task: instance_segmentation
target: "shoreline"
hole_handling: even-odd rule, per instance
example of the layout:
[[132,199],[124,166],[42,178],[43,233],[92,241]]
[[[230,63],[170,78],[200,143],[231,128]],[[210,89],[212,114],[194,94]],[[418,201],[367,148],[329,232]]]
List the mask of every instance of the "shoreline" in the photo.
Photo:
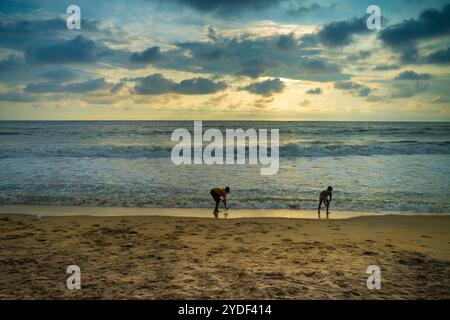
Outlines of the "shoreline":
[[[81,216],[104,217],[125,216],[123,217],[140,216],[184,217],[191,218],[214,218],[212,214],[212,208],[170,208],[126,207],[104,207],[88,206],[33,204],[0,204],[0,215],[19,214],[37,216],[41,217],[46,216]],[[283,209],[276,209],[254,208],[249,209],[239,208],[237,209],[229,209],[227,219],[252,218],[278,218],[301,219],[318,219],[317,210]],[[329,219],[334,220],[345,219],[357,217],[394,215],[407,216],[450,216],[450,212],[423,212],[401,211],[330,211]],[[325,220],[326,216],[325,211],[321,211],[321,218]],[[224,219],[223,212],[219,213],[219,219]]]

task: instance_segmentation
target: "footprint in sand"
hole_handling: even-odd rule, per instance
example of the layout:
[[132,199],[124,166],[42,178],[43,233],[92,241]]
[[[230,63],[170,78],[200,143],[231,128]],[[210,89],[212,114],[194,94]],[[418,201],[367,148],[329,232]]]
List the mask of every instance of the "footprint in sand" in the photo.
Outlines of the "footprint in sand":
[[364,251],[363,254],[364,255],[373,256],[377,256],[378,254],[378,253],[373,251],[367,250],[368,251]]

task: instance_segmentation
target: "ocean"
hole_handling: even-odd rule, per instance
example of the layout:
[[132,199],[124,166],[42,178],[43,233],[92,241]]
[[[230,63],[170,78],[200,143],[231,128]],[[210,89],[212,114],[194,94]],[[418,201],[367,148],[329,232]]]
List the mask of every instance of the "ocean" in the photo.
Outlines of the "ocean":
[[225,133],[225,129],[280,129],[280,166],[278,174],[265,176],[260,174],[260,165],[174,165],[170,157],[172,148],[177,143],[170,141],[173,130],[183,127],[193,132],[193,121],[0,121],[0,204],[46,204],[133,207],[168,207],[193,208],[214,206],[209,191],[214,186],[230,186],[229,208],[283,208],[316,209],[319,192],[330,185],[335,190],[331,210],[342,210],[436,212],[450,212],[450,123],[398,122],[284,122],[262,121],[203,121],[203,129],[216,128]]

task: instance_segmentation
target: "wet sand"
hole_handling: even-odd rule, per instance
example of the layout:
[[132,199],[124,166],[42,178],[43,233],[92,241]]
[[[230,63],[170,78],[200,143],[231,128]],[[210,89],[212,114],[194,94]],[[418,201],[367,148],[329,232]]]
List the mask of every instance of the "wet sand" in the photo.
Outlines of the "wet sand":
[[[29,215],[1,214],[0,222],[0,299],[214,299],[450,299],[450,216],[401,216],[397,215],[369,216],[330,220],[320,219],[254,218],[223,219],[152,216],[52,216],[38,217]],[[66,267],[73,264],[81,268],[81,290],[67,290],[66,285]],[[376,264],[381,268],[381,290],[369,290],[366,285],[368,266]]]

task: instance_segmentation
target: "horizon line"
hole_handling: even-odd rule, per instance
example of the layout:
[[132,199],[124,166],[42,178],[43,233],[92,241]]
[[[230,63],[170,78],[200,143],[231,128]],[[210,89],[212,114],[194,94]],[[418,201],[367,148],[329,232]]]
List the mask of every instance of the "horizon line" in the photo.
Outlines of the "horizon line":
[[152,122],[163,122],[196,121],[219,122],[420,122],[424,123],[428,122],[439,123],[445,123],[450,122],[450,120],[277,120],[255,119],[251,120],[235,119],[226,119],[222,120],[214,119],[150,119],[141,119],[143,120],[135,119],[0,119],[0,122],[30,122],[34,121],[49,122],[107,122],[105,121],[114,122],[122,122],[126,121],[133,122],[143,121]]

